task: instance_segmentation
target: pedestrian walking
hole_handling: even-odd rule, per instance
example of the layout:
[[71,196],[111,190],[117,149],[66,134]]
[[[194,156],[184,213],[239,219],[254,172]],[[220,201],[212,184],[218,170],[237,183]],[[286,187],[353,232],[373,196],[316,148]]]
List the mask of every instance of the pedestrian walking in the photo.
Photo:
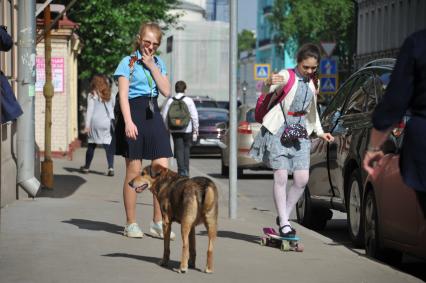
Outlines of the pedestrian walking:
[[371,131],[370,140],[363,162],[363,167],[373,178],[377,177],[375,174],[375,165],[384,155],[381,148],[382,144],[385,142],[395,125],[399,123],[408,112],[410,117],[405,126],[404,135],[400,157],[400,169],[403,180],[406,184],[417,192],[418,199],[426,218],[426,97],[426,28],[413,34],[406,38],[401,48],[388,86],[386,92],[381,101],[374,110],[372,119],[373,127]]
[[109,82],[106,76],[102,75],[94,75],[90,84],[90,92],[87,98],[87,108],[84,133],[88,135],[88,142],[85,159],[85,164],[79,168],[82,173],[88,173],[93,159],[95,150],[97,145],[102,145],[105,149],[108,167],[106,175],[110,176],[114,176],[114,147],[112,143],[114,133],[111,127],[114,123],[114,110],[115,99],[111,99],[111,90]]
[[[284,99],[271,108],[263,118],[262,127],[254,142],[250,151],[250,155],[257,160],[262,161],[273,170],[274,179],[273,186],[273,193],[275,205],[278,213],[277,223],[281,237],[292,237],[297,233],[288,220],[292,211],[304,190],[309,178],[310,146],[309,136],[314,132],[319,137],[330,143],[334,139],[331,134],[323,132],[317,111],[317,89],[318,81],[314,75],[317,69],[320,59],[320,51],[316,45],[308,43],[302,46],[297,52],[297,66],[293,69],[283,70],[272,76],[270,80],[266,82],[270,95],[281,94],[285,87],[289,88]],[[289,174],[293,174],[293,184],[286,193],[286,189]],[[273,97],[270,101],[277,101]]]
[[189,97],[185,96],[186,89],[187,87],[185,81],[178,81],[175,85],[175,89],[176,95],[168,100],[162,110],[163,119],[172,136],[174,145],[174,156],[177,160],[178,174],[182,176],[189,176],[189,168],[190,150],[192,143],[197,140],[199,123],[197,110],[194,101]]
[[[123,188],[124,205],[126,214],[126,223],[124,231],[124,236],[140,238],[144,235],[136,221],[136,205],[137,193],[127,184],[142,172],[142,159],[151,160],[152,165],[158,164],[164,167],[168,168],[168,158],[172,156],[169,134],[164,124],[158,105],[157,98],[160,93],[167,98],[170,94],[170,85],[165,64],[160,57],[155,54],[161,43],[162,31],[157,23],[142,23],[135,41],[132,54],[123,58],[115,71],[114,76],[118,81],[119,91],[119,109],[122,113],[117,117],[116,132],[116,154],[125,157],[126,171]],[[163,238],[162,216],[158,201],[153,195],[153,218],[149,228],[152,236]],[[171,238],[176,236],[172,231]]]

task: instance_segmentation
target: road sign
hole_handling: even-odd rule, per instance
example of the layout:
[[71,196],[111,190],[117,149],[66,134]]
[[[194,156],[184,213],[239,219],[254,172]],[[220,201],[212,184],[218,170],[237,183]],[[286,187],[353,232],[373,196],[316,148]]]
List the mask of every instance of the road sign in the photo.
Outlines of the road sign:
[[270,76],[270,72],[271,68],[270,64],[254,64],[254,80],[265,80]]
[[337,77],[323,77],[321,78],[320,79],[320,92],[326,94],[334,94],[337,90],[338,85],[337,84]]
[[331,56],[331,55],[333,52],[336,45],[336,43],[334,42],[321,42],[321,45],[323,49],[327,55],[327,56]]
[[337,59],[335,58],[325,58],[320,60],[320,71],[321,75],[336,75],[337,73]]

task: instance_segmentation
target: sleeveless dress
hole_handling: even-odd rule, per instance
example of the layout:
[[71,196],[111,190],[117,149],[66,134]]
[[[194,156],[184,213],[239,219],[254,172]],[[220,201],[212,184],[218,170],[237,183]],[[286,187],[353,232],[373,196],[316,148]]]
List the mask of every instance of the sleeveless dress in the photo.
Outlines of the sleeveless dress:
[[[309,139],[301,139],[290,144],[282,145],[280,138],[286,126],[287,126],[285,122],[283,124],[275,135],[271,134],[264,126],[255,138],[249,155],[256,160],[264,162],[266,165],[272,169],[284,169],[291,173],[297,170],[309,170],[310,162],[310,148],[311,144]],[[314,94],[307,84],[296,72],[298,84],[295,96],[291,105],[288,110],[290,112],[295,112],[306,111],[308,110]],[[305,115],[301,116],[286,115],[287,125],[299,123],[306,128],[306,119]],[[286,103],[284,99],[282,103]]]

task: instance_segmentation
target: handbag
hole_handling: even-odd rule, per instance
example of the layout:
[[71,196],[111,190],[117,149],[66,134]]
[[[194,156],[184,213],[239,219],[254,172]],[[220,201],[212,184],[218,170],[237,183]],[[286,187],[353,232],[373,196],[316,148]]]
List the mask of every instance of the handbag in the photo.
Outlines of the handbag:
[[[288,145],[293,143],[299,141],[299,139],[307,139],[308,137],[307,131],[305,127],[304,126],[300,124],[301,118],[301,116],[299,116],[299,122],[294,124],[288,124],[285,113],[283,107],[283,106],[280,102],[280,106],[284,117],[285,125],[286,125],[284,130],[280,138],[281,143],[284,145]],[[304,101],[302,107],[303,110],[304,106],[304,105],[306,101],[307,93],[307,89],[306,91]]]

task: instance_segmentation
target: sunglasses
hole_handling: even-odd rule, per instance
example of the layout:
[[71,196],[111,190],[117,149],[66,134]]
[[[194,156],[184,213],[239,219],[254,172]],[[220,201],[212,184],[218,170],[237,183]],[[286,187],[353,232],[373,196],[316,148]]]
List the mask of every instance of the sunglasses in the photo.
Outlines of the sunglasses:
[[148,40],[142,40],[142,42],[144,46],[145,47],[147,48],[150,47],[152,44],[153,48],[158,48],[160,44],[155,42],[152,42]]

